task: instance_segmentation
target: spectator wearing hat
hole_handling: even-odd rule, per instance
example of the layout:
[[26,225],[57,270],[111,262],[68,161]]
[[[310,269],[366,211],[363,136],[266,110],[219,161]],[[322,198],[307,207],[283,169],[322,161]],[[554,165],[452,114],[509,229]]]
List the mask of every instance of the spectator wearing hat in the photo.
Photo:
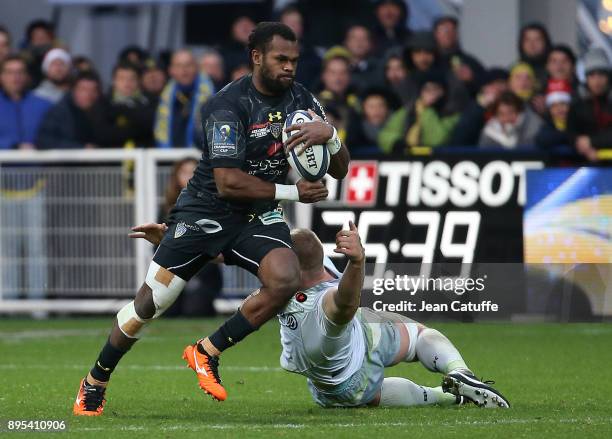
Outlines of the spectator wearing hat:
[[412,34],[408,41],[403,53],[404,61],[408,71],[408,75],[401,85],[401,95],[405,105],[412,106],[419,96],[420,85],[424,77],[437,69],[437,56],[435,40],[430,32],[419,31]]
[[551,40],[547,29],[540,23],[535,22],[523,26],[520,32],[518,43],[519,58],[517,63],[522,62],[529,64],[539,84],[546,84],[546,67],[548,55],[552,46]]
[[497,68],[493,68],[485,72],[479,94],[466,108],[461,114],[458,122],[454,129],[448,144],[455,146],[474,146],[478,144],[481,133],[486,123],[492,116],[493,105],[501,95],[504,92],[508,90],[508,73],[505,69]]
[[135,45],[129,45],[122,49],[118,56],[117,63],[120,64],[130,63],[137,67],[138,69],[142,69],[146,60],[149,58],[149,54],[145,50],[139,46]]
[[336,46],[328,50],[324,58],[321,76],[322,89],[318,95],[319,100],[325,108],[333,108],[338,115],[338,118],[336,127],[341,138],[345,141],[347,125],[352,112],[358,112],[360,108],[358,96],[353,91],[351,87],[351,82],[350,55],[347,50],[340,46]]
[[383,73],[379,61],[372,54],[373,48],[370,30],[364,25],[356,24],[349,27],[345,35],[344,45],[350,53],[352,84],[357,91],[360,92],[374,85],[382,85],[383,79]]
[[38,87],[34,90],[34,94],[39,97],[47,100],[53,104],[59,102],[70,88],[72,62],[70,54],[66,50],[59,48],[53,48],[45,56],[42,65],[42,70],[44,75],[44,79]]
[[167,80],[166,72],[159,62],[152,58],[148,58],[144,63],[144,64],[140,80],[143,93],[153,102],[157,102],[166,84]]
[[310,43],[306,37],[305,33],[306,25],[304,16],[301,11],[297,6],[290,4],[283,9],[279,15],[279,21],[291,28],[297,37],[300,48],[300,52],[299,67],[296,74],[296,80],[304,85],[308,88],[314,87],[319,79],[321,68],[321,59],[317,54],[314,47]]
[[597,149],[612,147],[612,100],[610,94],[610,64],[603,49],[596,48],[588,51],[584,58],[584,65],[586,77],[586,96],[582,98],[571,106],[568,124],[572,132],[576,134],[575,147],[577,151],[591,161],[597,161]]
[[557,146],[571,145],[571,136],[568,130],[568,116],[572,99],[571,92],[572,90],[569,82],[562,79],[549,79],[546,91],[546,103],[548,110],[544,118],[543,123],[535,139],[536,144],[540,147],[552,151]]
[[479,143],[480,147],[501,147],[507,149],[513,149],[520,147],[533,146],[537,134],[542,124],[541,118],[528,108],[523,100],[510,91],[502,93],[495,103],[493,109],[493,116],[486,124],[480,138]]
[[439,61],[441,68],[452,73],[451,91],[451,95],[454,93],[458,95],[456,99],[466,99],[465,96],[474,97],[477,93],[484,74],[484,69],[481,63],[474,56],[467,53],[461,48],[459,41],[459,24],[457,18],[453,16],[448,15],[442,16],[435,20],[433,27],[433,32],[439,56]]
[[373,87],[366,90],[361,96],[362,108],[361,113],[353,112],[348,125],[346,143],[353,157],[374,152],[378,152],[378,148],[372,148],[378,143],[378,134],[387,121],[392,111],[398,107],[398,100],[388,89],[381,87]]
[[378,139],[381,150],[386,153],[404,154],[409,146],[428,146],[432,147],[447,144],[451,133],[459,118],[459,114],[449,112],[446,105],[447,85],[444,74],[439,71],[432,71],[422,76],[420,81],[419,97],[411,107],[404,107],[392,114],[390,118],[378,135]]
[[400,0],[381,0],[376,2],[375,11],[376,21],[373,32],[374,45],[378,53],[384,53],[390,49],[403,46],[411,34],[406,24],[408,20],[409,11],[407,2]]

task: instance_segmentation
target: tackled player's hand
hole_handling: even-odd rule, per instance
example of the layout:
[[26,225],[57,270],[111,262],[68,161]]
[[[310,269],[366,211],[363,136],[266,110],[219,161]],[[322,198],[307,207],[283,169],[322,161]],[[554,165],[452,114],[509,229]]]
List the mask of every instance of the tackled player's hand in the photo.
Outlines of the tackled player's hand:
[[351,221],[349,221],[349,230],[340,230],[336,236],[336,247],[334,252],[343,254],[347,256],[352,263],[362,263],[365,259],[365,252],[361,242],[359,234],[355,224]]
[[304,179],[300,179],[296,184],[298,189],[299,197],[299,201],[303,203],[315,203],[327,199],[328,195],[328,191],[326,187],[322,182],[323,181],[310,182]]

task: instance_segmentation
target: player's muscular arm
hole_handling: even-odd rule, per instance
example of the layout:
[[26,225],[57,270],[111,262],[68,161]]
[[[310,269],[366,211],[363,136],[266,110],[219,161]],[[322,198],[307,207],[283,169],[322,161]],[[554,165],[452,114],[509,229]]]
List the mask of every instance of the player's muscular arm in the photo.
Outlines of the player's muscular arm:
[[[279,193],[277,185],[264,181],[257,177],[248,174],[237,168],[214,168],[214,176],[218,192],[221,198],[245,201],[260,199],[276,200],[288,199],[305,203],[314,203],[326,199],[328,195],[326,187],[320,182],[309,182],[305,180],[299,180],[295,186],[295,195],[291,198]],[[292,185],[278,185],[283,187]]]
[[345,269],[337,290],[333,290],[324,297],[323,302],[323,308],[326,315],[331,321],[337,324],[346,324],[352,319],[360,304],[360,297],[363,286],[365,269],[365,255],[356,226],[351,221],[349,224],[350,230],[341,230],[336,236],[336,248],[334,252],[344,254],[350,259]]
[[330,165],[328,169],[328,174],[334,178],[338,180],[342,179],[347,175],[348,171],[348,166],[350,159],[350,155],[344,143],[341,147],[340,151],[332,156],[331,157]]

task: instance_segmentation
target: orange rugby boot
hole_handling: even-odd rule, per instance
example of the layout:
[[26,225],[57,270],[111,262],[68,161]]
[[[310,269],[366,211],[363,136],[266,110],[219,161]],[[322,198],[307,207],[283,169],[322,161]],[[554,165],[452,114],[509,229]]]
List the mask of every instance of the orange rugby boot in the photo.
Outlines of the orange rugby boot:
[[196,372],[198,379],[200,388],[206,393],[210,395],[217,401],[224,401],[227,397],[227,393],[221,382],[218,372],[218,357],[207,354],[203,354],[197,349],[198,341],[196,344],[187,346],[184,350],[183,357],[188,363],[188,367]]
[[92,385],[88,384],[84,377],[81,382],[77,396],[73,406],[73,412],[75,415],[94,416],[98,416],[102,415],[104,407],[106,401],[104,397],[105,393],[105,387]]

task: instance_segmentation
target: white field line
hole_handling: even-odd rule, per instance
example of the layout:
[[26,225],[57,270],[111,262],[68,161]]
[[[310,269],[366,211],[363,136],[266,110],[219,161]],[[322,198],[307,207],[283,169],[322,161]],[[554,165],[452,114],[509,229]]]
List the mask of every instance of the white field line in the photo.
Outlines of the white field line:
[[[612,418],[593,418],[579,419],[575,418],[547,419],[523,418],[507,419],[492,420],[472,420],[449,422],[438,422],[434,421],[422,422],[383,422],[361,423],[325,423],[325,428],[349,428],[372,427],[434,427],[473,426],[477,427],[484,426],[538,424],[572,424],[603,425],[612,424]],[[213,430],[252,429],[262,430],[271,429],[309,429],[314,427],[310,424],[251,424],[202,424],[187,427],[183,425],[163,426],[152,427],[157,431],[199,431],[213,429]],[[132,425],[127,425],[119,427],[111,426],[106,428],[100,427],[69,427],[69,431],[141,431],[150,429],[142,426]]]
[[[59,370],[88,369],[92,365],[74,364],[45,365],[39,364],[4,364],[0,363],[0,370],[19,370],[23,369],[38,370]],[[117,368],[126,370],[151,371],[171,371],[186,370],[187,366],[157,365],[136,365],[130,364],[128,365],[121,365]],[[241,372],[282,372],[284,371],[281,367],[259,366],[222,366],[222,370]]]

